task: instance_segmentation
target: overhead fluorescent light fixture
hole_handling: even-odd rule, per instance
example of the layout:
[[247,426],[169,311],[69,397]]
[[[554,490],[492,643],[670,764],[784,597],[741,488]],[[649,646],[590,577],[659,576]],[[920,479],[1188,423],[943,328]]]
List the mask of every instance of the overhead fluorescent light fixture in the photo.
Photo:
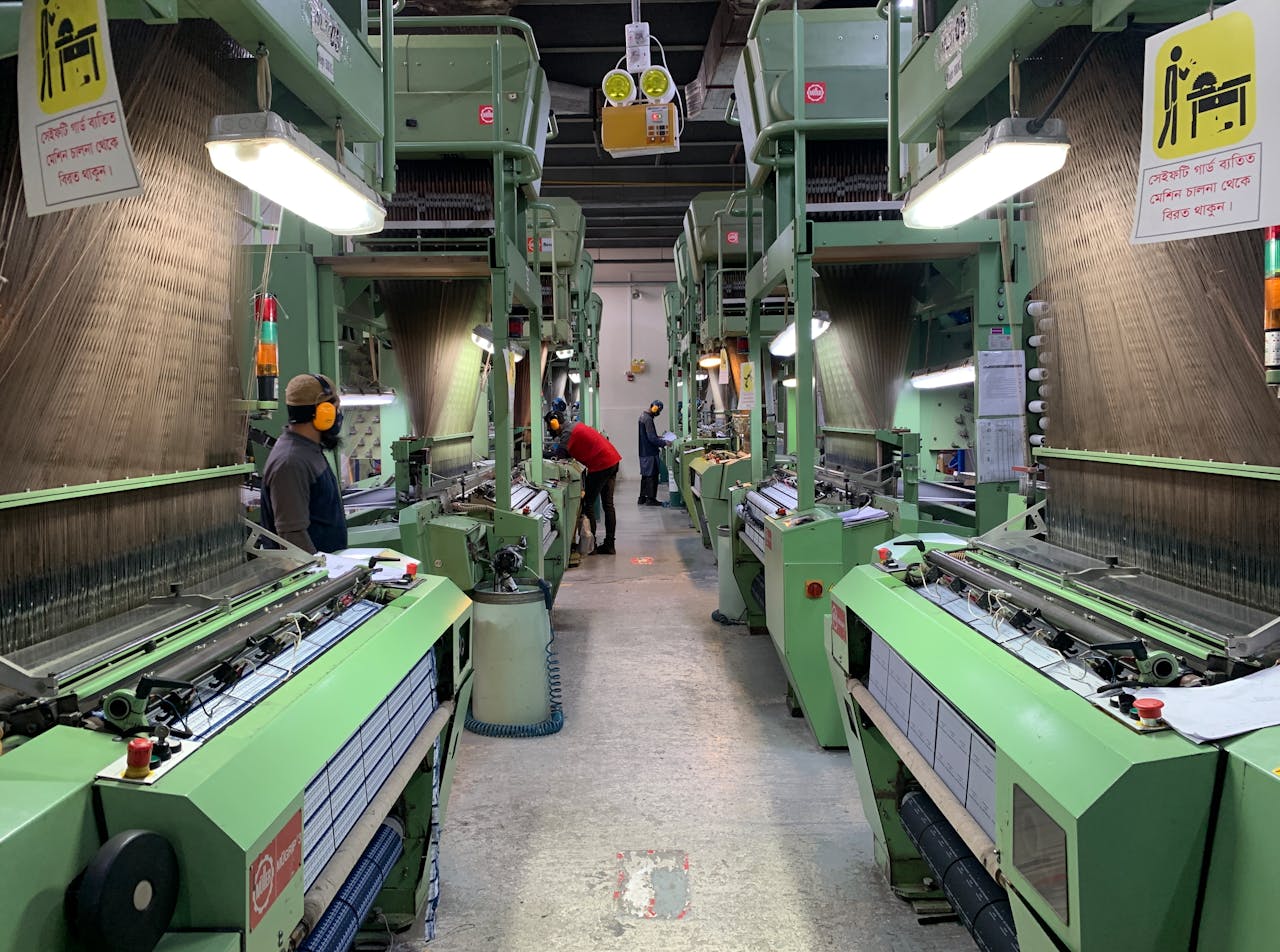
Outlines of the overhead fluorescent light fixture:
[[392,392],[366,393],[351,393],[343,392],[340,397],[343,407],[369,407],[389,405],[395,401],[396,395]]
[[558,359],[568,359],[573,357],[575,353],[574,348],[564,348],[555,350],[555,357]]
[[709,376],[706,372],[702,371],[695,372],[695,381],[699,382],[703,382],[709,380]]
[[919,229],[940,229],[953,227],[1013,196],[1060,170],[1065,163],[1070,147],[1065,121],[1050,118],[1035,132],[1029,131],[1034,119],[1008,118],[1002,120],[932,172],[908,192],[903,210],[904,225]]
[[707,353],[700,356],[698,362],[698,366],[702,368],[715,368],[721,366],[722,360],[719,353]]
[[581,384],[581,373],[576,371],[568,371],[568,378],[570,382],[576,385]]
[[[471,342],[487,353],[493,354],[495,350],[492,329],[489,325],[481,324],[475,326],[471,333]],[[517,343],[509,343],[508,347],[512,352],[517,363],[525,357],[525,349]]]
[[[797,348],[796,325],[794,321],[786,326],[778,335],[774,337],[769,346],[770,353],[777,357],[788,358],[795,356]],[[830,328],[831,322],[828,316],[823,312],[817,312],[811,320],[811,339],[815,341]]]
[[910,379],[911,385],[917,390],[933,390],[975,383],[976,376],[975,367],[971,361],[967,361],[961,364],[930,371],[924,371],[913,374]]
[[206,145],[213,167],[251,190],[304,219],[336,235],[362,235],[381,232],[387,212],[376,192],[276,113],[267,112],[214,116]]

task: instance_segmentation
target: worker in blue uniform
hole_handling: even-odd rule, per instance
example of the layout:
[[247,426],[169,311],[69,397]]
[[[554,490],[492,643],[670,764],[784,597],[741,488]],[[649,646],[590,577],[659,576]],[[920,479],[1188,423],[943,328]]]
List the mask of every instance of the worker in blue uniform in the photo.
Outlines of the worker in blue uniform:
[[640,414],[638,431],[639,441],[639,461],[641,482],[638,505],[645,506],[662,506],[663,504],[657,497],[659,474],[659,453],[668,444],[657,432],[655,419],[665,406],[661,400],[655,400]]

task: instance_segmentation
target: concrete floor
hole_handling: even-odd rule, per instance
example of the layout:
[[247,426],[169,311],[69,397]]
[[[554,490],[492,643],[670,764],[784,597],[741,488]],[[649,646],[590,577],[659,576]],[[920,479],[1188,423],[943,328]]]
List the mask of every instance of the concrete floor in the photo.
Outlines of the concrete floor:
[[[893,897],[871,859],[871,844],[847,752],[819,750],[803,721],[787,716],[784,677],[770,639],[710,621],[717,600],[715,564],[682,510],[637,509],[635,479],[618,485],[618,555],[590,557],[567,575],[553,615],[565,689],[566,727],[553,738],[500,740],[465,734],[442,843],[442,894],[434,952],[608,952],[614,950],[773,952],[835,949],[871,952],[971,952],[974,943],[957,925],[918,926],[908,906]],[[615,900],[620,860],[651,849],[688,855],[688,912],[680,919],[637,918]]]

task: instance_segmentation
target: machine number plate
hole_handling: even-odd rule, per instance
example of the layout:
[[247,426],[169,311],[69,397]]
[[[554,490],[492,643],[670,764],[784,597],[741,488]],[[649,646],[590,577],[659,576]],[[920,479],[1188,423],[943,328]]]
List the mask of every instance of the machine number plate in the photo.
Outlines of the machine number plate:
[[255,860],[249,871],[250,901],[250,930],[257,927],[275,902],[302,868],[302,813],[300,809],[294,814]]

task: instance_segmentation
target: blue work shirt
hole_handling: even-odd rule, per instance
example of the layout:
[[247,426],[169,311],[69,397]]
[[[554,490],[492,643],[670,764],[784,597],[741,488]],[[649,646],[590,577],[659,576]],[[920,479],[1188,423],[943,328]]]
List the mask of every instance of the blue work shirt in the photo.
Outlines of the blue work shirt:
[[348,546],[347,526],[338,482],[319,444],[287,429],[273,447],[264,467],[262,497],[262,525],[269,530],[288,539],[291,534],[304,533],[309,537],[313,551],[336,552]]

